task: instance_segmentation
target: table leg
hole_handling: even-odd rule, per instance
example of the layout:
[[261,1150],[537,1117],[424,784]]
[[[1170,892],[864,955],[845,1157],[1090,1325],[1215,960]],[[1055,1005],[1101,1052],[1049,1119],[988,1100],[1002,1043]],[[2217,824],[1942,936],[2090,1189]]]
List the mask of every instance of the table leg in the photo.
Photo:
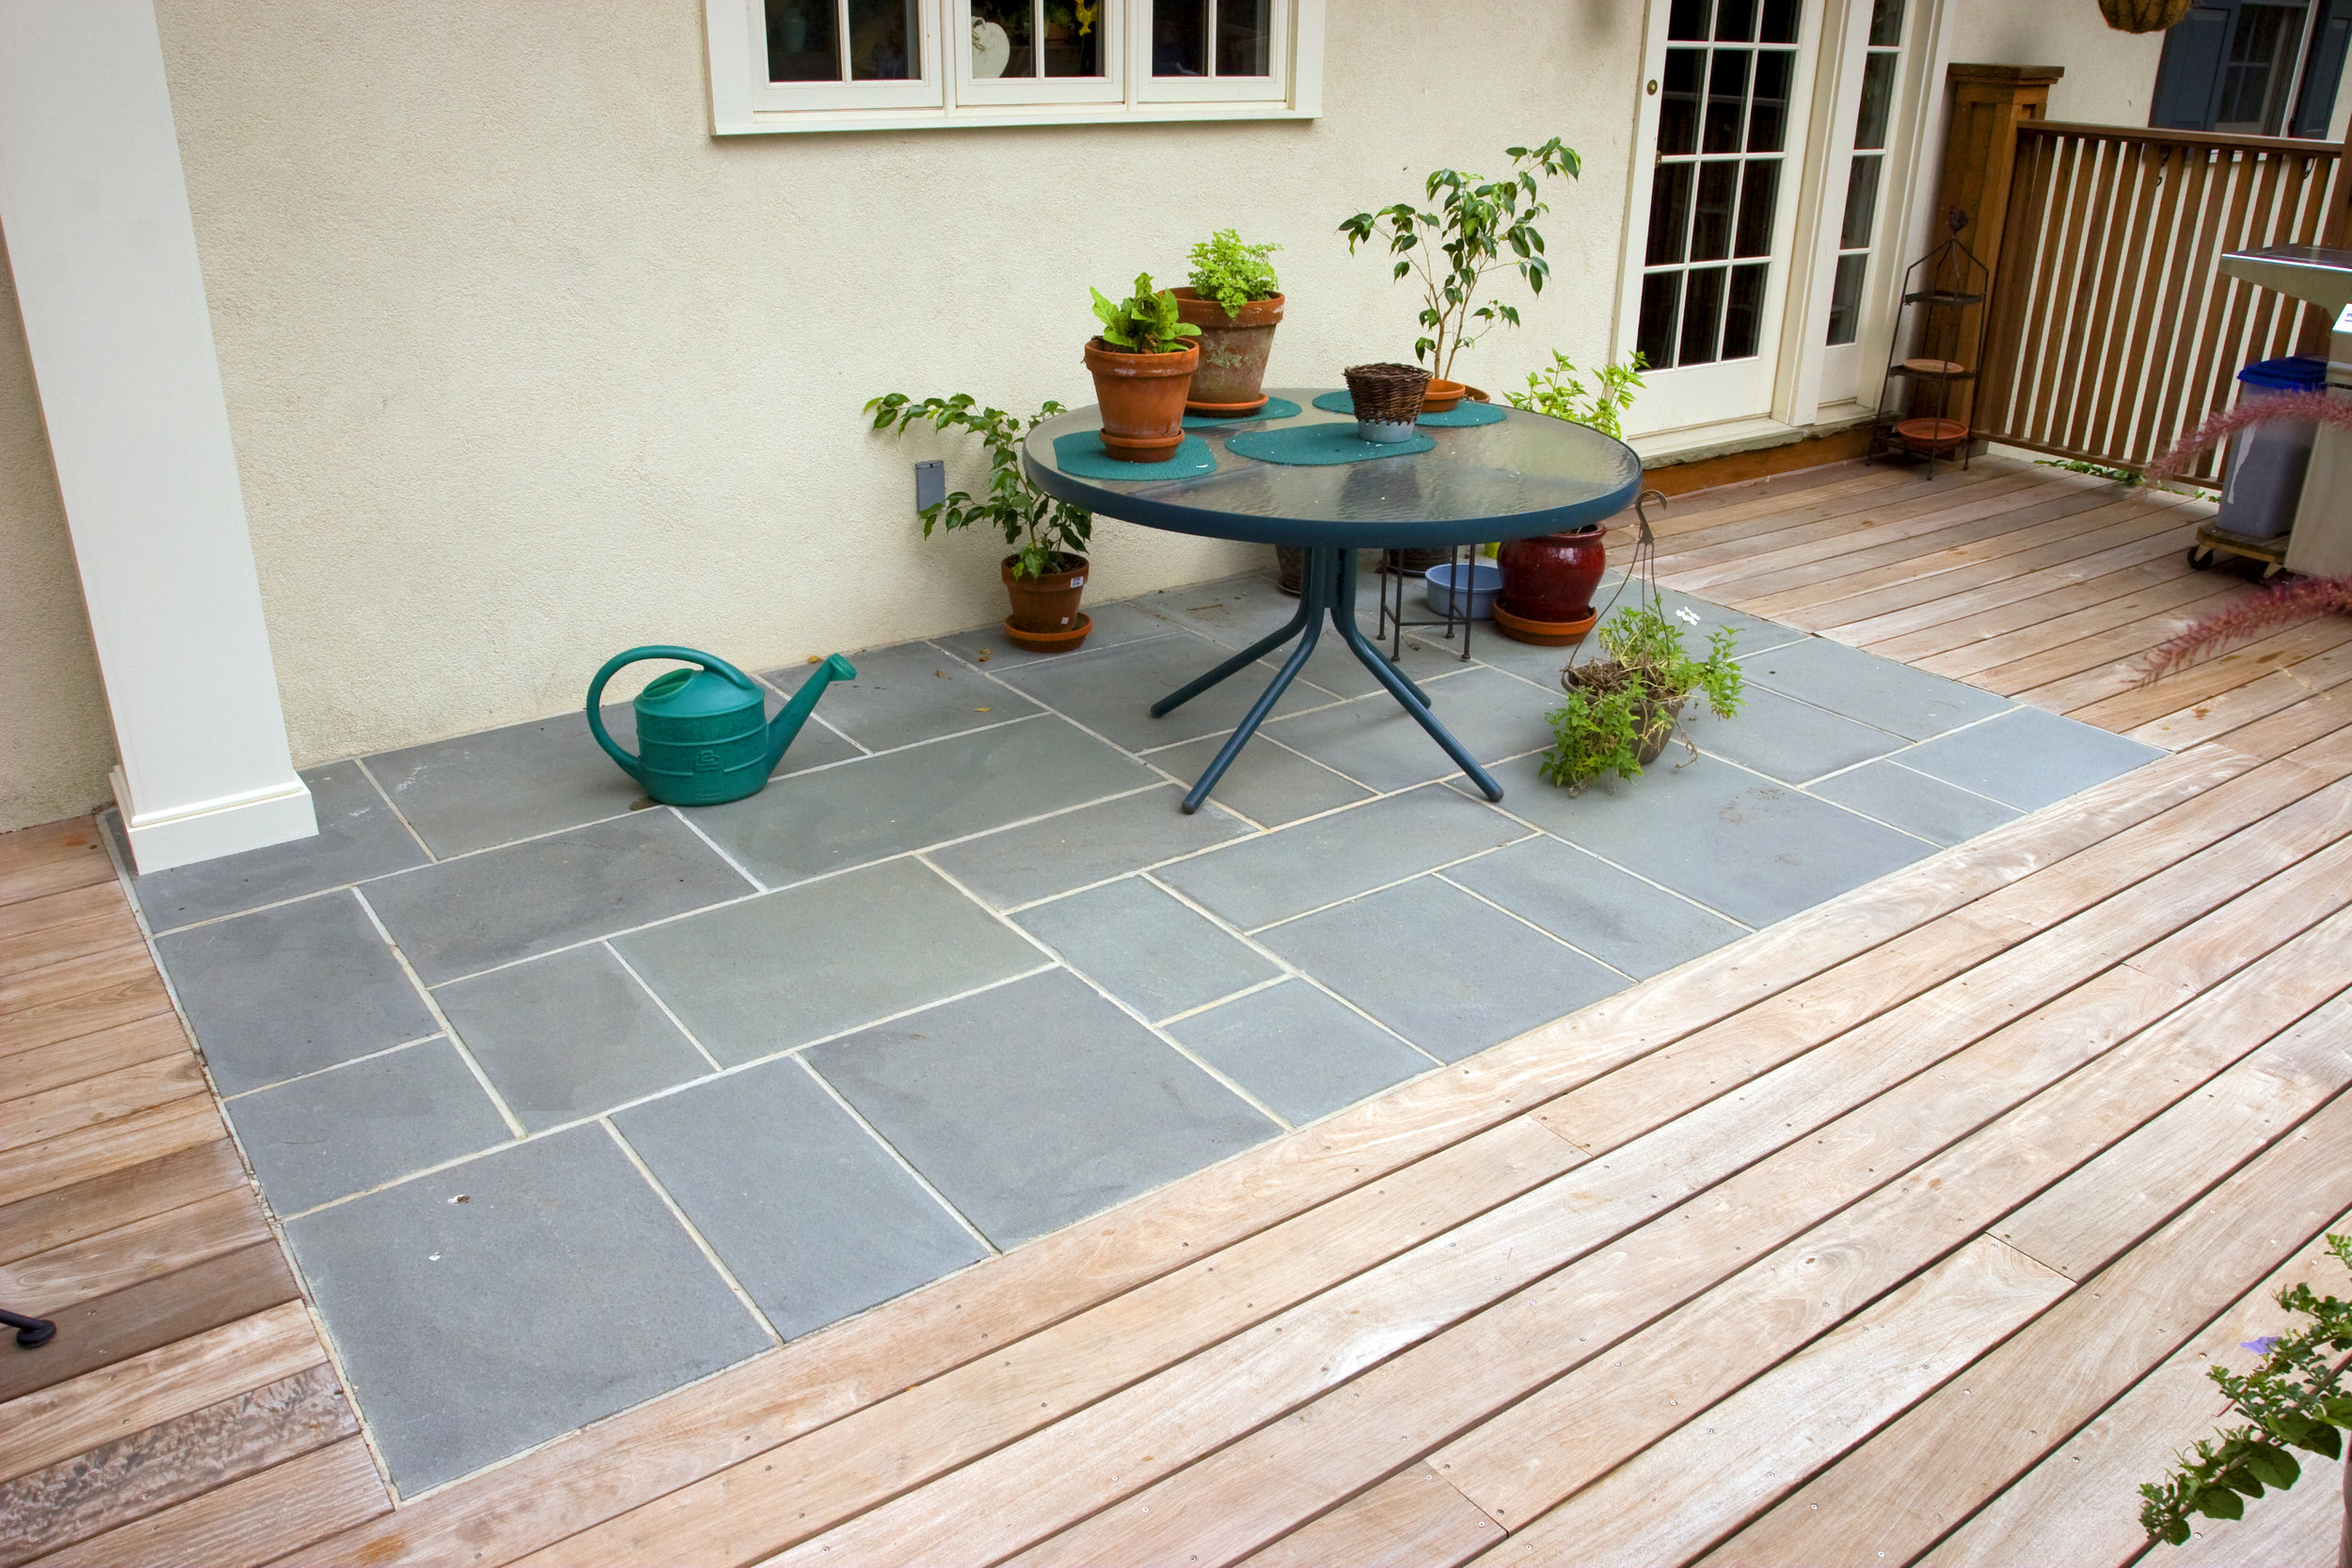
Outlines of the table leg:
[[1287,625],[1152,705],[1150,711],[1154,718],[1163,717],[1186,702],[1249,666],[1268,652],[1316,625],[1330,595],[1317,570],[1317,552],[1311,550],[1302,569],[1300,607]]
[[1314,603],[1314,618],[1307,622],[1296,648],[1223,745],[1213,761],[1181,802],[1181,810],[1188,815],[1196,812],[1309,659],[1317,645],[1321,627],[1321,614],[1330,599],[1327,562],[1319,559],[1329,552],[1310,551],[1301,600]]
[[1363,638],[1354,620],[1356,579],[1354,552],[1342,552],[1336,598],[1330,611],[1344,641],[1378,680],[1491,801],[1502,800],[1504,791],[1430,712],[1425,696]]

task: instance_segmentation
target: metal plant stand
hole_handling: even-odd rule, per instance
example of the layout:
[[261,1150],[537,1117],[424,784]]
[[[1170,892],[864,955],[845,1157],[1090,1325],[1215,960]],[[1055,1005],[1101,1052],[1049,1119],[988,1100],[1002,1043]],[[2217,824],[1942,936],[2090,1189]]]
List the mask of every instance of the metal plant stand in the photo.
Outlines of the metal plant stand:
[[[1889,357],[1872,432],[1871,454],[1899,453],[1926,459],[1931,479],[1938,454],[1958,451],[1963,469],[1968,466],[1974,434],[1968,422],[1951,418],[1955,388],[1975,382],[1979,372],[1990,273],[1957,237],[1968,216],[1955,208],[1945,216],[1951,236],[1906,270],[1901,299],[1903,315],[1890,342]],[[1976,308],[1976,330],[1968,331],[1967,313]],[[1932,402],[1932,413],[1921,413],[1921,404]],[[1915,349],[1907,353],[1903,344],[1915,341]]]
[[[1454,546],[1448,559],[1464,577],[1457,578],[1455,590],[1446,595],[1447,613],[1435,619],[1406,620],[1405,610],[1414,574],[1406,568],[1402,549],[1384,549],[1379,569],[1377,639],[1388,639],[1391,662],[1402,658],[1402,631],[1407,627],[1444,627],[1446,640],[1452,641],[1458,624],[1463,642],[1458,657],[1463,662],[1470,658],[1470,588],[1464,584],[1474,580],[1479,546]],[[1394,582],[1397,601],[1393,612],[1389,606],[1389,588]]]

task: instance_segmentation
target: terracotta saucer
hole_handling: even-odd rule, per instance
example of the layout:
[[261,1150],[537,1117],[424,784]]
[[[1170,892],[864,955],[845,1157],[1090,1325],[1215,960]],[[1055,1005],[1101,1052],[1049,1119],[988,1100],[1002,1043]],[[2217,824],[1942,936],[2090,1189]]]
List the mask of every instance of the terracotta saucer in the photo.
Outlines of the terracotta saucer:
[[1252,402],[1226,404],[1186,401],[1185,412],[1191,415],[1213,418],[1245,418],[1263,408],[1270,400],[1270,394],[1263,394]]
[[1073,651],[1081,645],[1091,629],[1090,617],[1081,610],[1073,627],[1048,632],[1034,632],[1016,627],[1009,617],[1003,624],[1003,630],[1014,645],[1026,651],[1038,653],[1054,653]]
[[1591,610],[1580,620],[1555,623],[1533,620],[1512,613],[1498,599],[1493,606],[1492,616],[1495,628],[1507,638],[1534,645],[1558,646],[1574,643],[1581,640],[1597,622],[1598,610]]

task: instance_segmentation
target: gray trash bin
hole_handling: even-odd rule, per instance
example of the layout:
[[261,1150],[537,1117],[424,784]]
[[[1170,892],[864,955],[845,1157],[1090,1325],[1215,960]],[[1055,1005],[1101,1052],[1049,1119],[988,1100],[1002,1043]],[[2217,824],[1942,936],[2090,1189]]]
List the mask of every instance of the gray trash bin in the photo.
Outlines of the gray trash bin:
[[[2233,437],[2216,524],[2220,528],[2249,538],[2271,539],[2287,533],[2293,526],[2316,435],[2316,422],[2309,420],[2281,420],[2256,426]],[[2326,388],[2327,361],[2314,356],[2289,356],[2250,363],[2238,372],[2241,402]]]

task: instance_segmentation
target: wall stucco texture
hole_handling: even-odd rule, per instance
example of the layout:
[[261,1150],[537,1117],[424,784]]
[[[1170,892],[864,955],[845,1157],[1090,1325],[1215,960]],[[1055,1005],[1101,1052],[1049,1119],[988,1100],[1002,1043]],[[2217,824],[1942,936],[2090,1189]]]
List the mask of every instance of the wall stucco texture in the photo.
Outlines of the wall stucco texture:
[[[1335,232],[1348,213],[1419,195],[1419,176],[1441,163],[1499,174],[1505,146],[1561,134],[1587,161],[1546,224],[1555,278],[1525,321],[1464,356],[1474,382],[1510,387],[1558,346],[1585,362],[1605,351],[1613,304],[1643,13],[1613,0],[1485,0],[1439,7],[1334,0],[1321,121],[711,137],[701,7],[692,0],[411,0],[262,6],[161,0],[166,61],[292,745],[300,764],[568,709],[607,656],[637,642],[685,641],[755,668],[973,626],[1004,614],[996,539],[923,540],[913,512],[912,462],[945,452],[954,485],[979,472],[967,445],[870,435],[860,404],[878,392],[973,393],[1004,408],[1093,401],[1079,352],[1091,328],[1088,285],[1114,291],[1142,271],[1181,283],[1189,244],[1222,226],[1276,244],[1289,304],[1270,379],[1332,385],[1344,363],[1410,356],[1415,300]],[[1102,600],[1222,575],[1257,553],[1100,522],[1089,595]]]

